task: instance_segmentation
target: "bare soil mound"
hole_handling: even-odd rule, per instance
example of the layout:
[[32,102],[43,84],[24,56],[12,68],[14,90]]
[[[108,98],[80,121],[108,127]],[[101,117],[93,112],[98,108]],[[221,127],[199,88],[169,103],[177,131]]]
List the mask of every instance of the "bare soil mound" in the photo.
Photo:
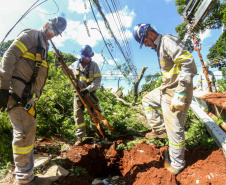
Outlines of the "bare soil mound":
[[[129,150],[116,150],[117,145],[121,143],[126,143],[133,138],[121,138],[105,144],[93,144],[91,141],[87,142],[82,146],[74,146],[65,152],[61,152],[61,150],[54,149],[55,153],[55,158],[61,156],[61,166],[71,172],[67,177],[62,177],[58,180],[52,183],[54,185],[88,185],[92,184],[93,180],[99,178],[103,178],[116,176],[120,176],[118,185],[123,183],[120,182],[126,182],[123,184],[131,185],[153,185],[151,184],[160,185],[186,185],[197,184],[204,185],[208,184],[215,185],[225,185],[226,179],[226,159],[221,149],[212,151],[205,148],[198,147],[186,149],[186,167],[181,173],[176,176],[168,172],[164,167],[164,162],[163,151],[168,149],[168,146],[160,148],[155,145],[149,145],[144,141]],[[60,139],[55,136],[49,137],[49,136],[40,141],[36,141],[36,152],[47,156],[46,147],[49,151],[50,146],[56,144],[57,140],[61,142],[66,140]],[[85,169],[85,173],[78,171],[75,173],[76,169]]]

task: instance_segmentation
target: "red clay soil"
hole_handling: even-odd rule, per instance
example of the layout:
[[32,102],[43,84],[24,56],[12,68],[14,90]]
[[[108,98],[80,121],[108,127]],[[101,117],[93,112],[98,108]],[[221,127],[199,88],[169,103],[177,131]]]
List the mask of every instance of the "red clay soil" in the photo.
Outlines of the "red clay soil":
[[186,150],[186,167],[181,173],[176,176],[169,173],[164,167],[164,161],[162,157],[162,153],[165,148],[158,149],[155,145],[149,145],[144,142],[134,147],[129,151],[124,151],[124,157],[121,159],[122,163],[120,167],[127,184],[142,185],[149,185],[154,184],[159,185],[163,185],[167,184],[172,185],[181,184],[185,185],[196,184],[206,184],[225,185],[226,179],[226,160],[221,149],[214,151],[209,151],[203,148],[191,148]]
[[216,105],[222,108],[226,109],[226,93],[216,93],[213,92],[209,93],[201,97],[199,97],[209,103]]
[[[185,153],[186,165],[185,169],[181,173],[176,176],[168,172],[164,167],[163,151],[168,149],[168,146],[159,148],[155,145],[149,145],[144,141],[129,150],[116,151],[116,146],[120,143],[124,143],[128,140],[116,140],[113,144],[99,145],[87,143],[82,146],[74,146],[65,153],[56,152],[62,157],[62,167],[70,171],[71,169],[80,167],[81,168],[86,169],[87,173],[77,175],[69,175],[66,177],[62,177],[57,181],[52,183],[52,185],[91,185],[93,180],[97,178],[106,178],[110,176],[121,176],[119,179],[125,181],[127,185],[153,185],[151,184],[160,185],[189,185],[193,184],[206,185],[226,185],[226,159],[221,149],[212,151],[205,148],[188,148]],[[40,147],[44,144],[46,145],[51,143],[51,137],[48,137],[43,140],[35,143]],[[40,153],[44,154],[45,152],[39,148]]]
[[[77,166],[87,169],[89,179],[87,176],[81,178],[84,180],[84,184],[91,184],[93,179],[97,178],[120,175],[128,185],[149,185],[153,184],[158,185],[165,185],[167,184],[172,185],[181,184],[185,185],[196,184],[208,184],[225,185],[226,179],[226,159],[223,154],[222,149],[211,151],[205,148],[194,148],[186,149],[186,168],[177,176],[173,175],[167,171],[164,167],[163,151],[169,147],[163,147],[159,149],[156,145],[149,145],[144,141],[131,149],[130,151],[125,150],[120,154],[115,149],[116,142],[108,149],[103,146],[86,144],[82,146],[73,147],[70,151],[67,152],[67,158]],[[72,181],[68,184],[77,184]],[[65,185],[69,183],[64,183]]]

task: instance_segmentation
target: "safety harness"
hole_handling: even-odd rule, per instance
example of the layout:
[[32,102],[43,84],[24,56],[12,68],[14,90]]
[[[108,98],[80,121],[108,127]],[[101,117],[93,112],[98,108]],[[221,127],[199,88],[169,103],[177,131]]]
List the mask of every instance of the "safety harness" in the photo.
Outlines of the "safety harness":
[[90,70],[91,62],[93,61],[91,61],[88,63],[85,71],[81,71],[80,68],[79,64],[82,62],[82,59],[79,59],[78,63],[76,67],[76,78],[77,80],[81,80],[79,76],[80,72],[81,73],[85,74],[86,78],[87,85],[90,85],[91,83],[91,78],[93,78],[93,72],[91,75],[89,68]]
[[[87,87],[88,86],[89,86],[93,80],[91,79],[94,79],[94,73],[90,71],[90,68],[92,61],[91,59],[89,63],[88,63],[85,71],[81,71],[80,69],[80,65],[78,65],[82,62],[82,58],[80,59],[79,60],[76,67],[76,78],[78,81],[81,80],[79,75],[81,74],[79,73],[85,74],[86,78]],[[96,91],[92,91],[91,93],[90,91],[90,95],[94,102],[92,102],[96,105],[97,105],[99,101],[98,98],[96,98],[94,94],[96,93]],[[79,98],[77,96],[77,101],[79,108],[80,106],[81,108],[82,104]],[[93,109],[92,106],[91,109]]]
[[22,94],[22,98],[21,98],[15,93],[11,91],[10,90],[10,94],[14,99],[17,103],[8,109],[8,111],[15,107],[21,106],[21,104],[24,108],[24,109],[28,111],[28,113],[35,117],[36,117],[36,113],[35,108],[32,104],[28,102],[33,96],[32,92],[31,92],[33,84],[35,83],[38,72],[42,64],[42,53],[44,49],[41,44],[41,41],[39,35],[38,37],[38,42],[37,51],[35,57],[35,68],[29,82],[27,82],[23,79],[19,77],[13,76],[11,77],[14,79],[16,79],[24,83],[25,85],[25,87]]

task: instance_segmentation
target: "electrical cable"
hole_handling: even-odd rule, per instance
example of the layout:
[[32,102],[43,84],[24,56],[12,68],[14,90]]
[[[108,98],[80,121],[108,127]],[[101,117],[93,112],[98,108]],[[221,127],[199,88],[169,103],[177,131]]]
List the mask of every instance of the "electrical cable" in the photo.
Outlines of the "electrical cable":
[[40,13],[46,15],[53,15],[59,12],[59,7],[55,1],[56,0],[53,0],[53,1],[57,7],[57,11],[54,13],[48,14],[38,11]]
[[[96,22],[99,29],[98,31],[99,31],[106,46],[108,50],[108,51],[116,65],[118,68],[118,65],[111,53],[104,38],[99,26],[98,22],[94,13],[91,2],[90,1],[90,0],[89,1],[92,12]],[[124,73],[125,72],[121,71],[120,67],[119,69],[122,73],[123,75]]]
[[[99,12],[104,20],[106,26],[112,33],[112,35],[117,45],[125,59],[127,62],[127,58],[124,53],[117,39],[112,31],[111,27],[110,27],[109,23],[106,18],[101,9],[100,5],[98,4],[94,1],[97,8]],[[131,68],[129,64],[128,66],[132,72],[132,70]]]
[[[103,7],[105,8],[105,12],[109,13],[109,15],[112,15],[114,23],[114,24],[117,28],[113,30],[116,31],[118,30],[119,40],[121,40],[123,48],[121,46],[117,39],[115,34],[112,31],[112,27],[113,28],[115,27],[110,26],[110,24],[108,20],[107,20],[100,7],[99,2],[95,4],[97,8],[105,22],[106,27],[112,32],[112,34],[112,35],[115,40],[115,42],[118,47],[122,53],[126,61],[127,65],[132,72],[133,73],[136,75],[137,75],[136,68],[133,64],[132,59],[133,61],[133,56],[132,56],[130,48],[128,43],[129,43],[126,37],[125,30],[122,24],[122,19],[119,13],[117,12],[121,12],[122,14],[122,11],[119,11],[117,6],[121,6],[120,5],[118,2],[119,5],[116,5],[113,1],[112,3],[114,7],[114,11],[117,13],[113,13],[112,9],[107,1],[106,0],[107,6],[104,2],[104,0],[102,0]],[[110,9],[110,14],[109,12]],[[117,22],[116,20],[117,18]]]
[[1,44],[0,53],[1,56],[2,52],[1,54],[2,50],[2,46],[5,45],[3,43],[5,39],[6,39],[9,34],[21,20],[27,15],[29,14],[27,13],[29,13],[34,9],[45,2],[49,0],[44,0],[44,1],[35,6],[35,4],[40,0],[38,0],[33,4],[32,5],[21,17],[16,23],[7,33],[0,44]]

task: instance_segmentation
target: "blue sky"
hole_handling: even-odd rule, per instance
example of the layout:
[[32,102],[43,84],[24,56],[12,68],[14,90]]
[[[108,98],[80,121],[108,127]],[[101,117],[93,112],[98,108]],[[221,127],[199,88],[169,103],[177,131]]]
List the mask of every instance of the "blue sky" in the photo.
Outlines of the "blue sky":
[[[103,76],[102,84],[106,87],[111,87],[116,90],[118,83],[118,77],[122,77],[120,70],[114,70],[115,64],[107,50],[100,34],[97,30],[90,28],[98,28],[89,4],[89,0],[55,0],[59,8],[59,11],[53,0],[47,0],[47,1],[29,13],[13,30],[8,36],[6,40],[15,39],[18,34],[24,29],[29,28],[34,28],[38,29],[47,22],[49,18],[57,16],[62,16],[66,18],[68,22],[68,25],[62,37],[57,37],[53,39],[54,43],[62,52],[69,53],[78,57],[79,57],[80,51],[83,45],[88,44],[92,47],[95,53],[93,60],[97,62],[102,70],[101,72]],[[120,2],[119,14],[123,23],[125,34],[130,48],[132,61],[137,70],[138,75],[143,66],[147,66],[148,68],[144,75],[153,74],[160,71],[157,57],[155,52],[149,48],[145,48],[139,49],[139,44],[133,39],[132,30],[135,25],[141,23],[150,23],[159,33],[166,34],[172,34],[177,35],[175,27],[183,21],[177,13],[177,8],[174,4],[174,0],[115,0],[115,2]],[[0,13],[0,42],[6,34],[25,12],[37,0],[1,0]],[[94,12],[100,26],[100,28],[106,40],[112,43],[113,47],[114,47],[112,53],[117,64],[122,64],[125,60],[108,31],[105,27],[103,20],[97,10],[95,6],[93,6]],[[201,53],[204,60],[206,60],[209,49],[216,41],[222,32],[222,28],[218,30],[208,30],[201,35],[202,41],[201,40],[202,46]],[[109,12],[104,12],[115,35],[119,38],[119,42],[121,42],[119,35],[117,31],[117,27],[114,23],[113,17],[117,17],[117,14]],[[192,54],[198,67],[198,72],[202,70],[200,61],[197,53],[195,50]],[[128,85],[123,77],[119,85],[125,87],[125,92],[132,88],[132,84]],[[86,30],[83,22],[84,18],[84,12],[91,37],[89,37]],[[101,50],[107,62],[103,65],[104,60],[101,54]],[[194,79],[194,85],[196,83],[198,75]],[[86,3],[87,9],[84,8],[84,2]],[[211,67],[211,70],[216,71],[217,69]],[[142,80],[140,84],[141,85],[145,82]],[[40,3],[45,0],[39,0]],[[110,5],[112,1],[108,1]],[[51,46],[49,50],[53,50]],[[113,72],[114,76],[110,76]],[[103,6],[103,11],[105,10]]]

